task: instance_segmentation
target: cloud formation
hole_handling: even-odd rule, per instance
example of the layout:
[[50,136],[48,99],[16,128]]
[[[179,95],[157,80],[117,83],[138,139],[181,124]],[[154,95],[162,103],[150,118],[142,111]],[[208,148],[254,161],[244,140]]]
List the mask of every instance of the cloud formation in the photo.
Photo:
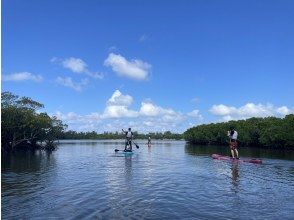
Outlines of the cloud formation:
[[120,76],[126,77],[137,80],[146,80],[148,77],[150,73],[151,69],[151,65],[146,62],[136,59],[129,61],[124,57],[119,54],[110,53],[106,60],[104,61],[104,65],[112,68],[112,70]]
[[120,106],[120,105],[124,106],[128,106],[132,104],[133,100],[133,98],[129,95],[124,95],[118,90],[116,90],[111,97],[107,102],[108,105],[114,105],[114,106],[116,105]]
[[276,107],[271,104],[265,104],[267,105],[260,104],[248,103],[238,108],[233,106],[227,106],[222,104],[218,105],[213,105],[209,110],[212,114],[217,116],[221,116],[223,120],[227,121],[231,120],[244,119],[252,117],[261,117],[276,116],[280,117],[294,112],[294,111],[285,106],[277,107]]
[[187,114],[187,115],[193,118],[199,119],[202,120],[203,119],[202,115],[201,115],[199,110],[196,109],[188,113]]
[[88,83],[89,82],[88,79],[83,79],[79,82],[74,82],[71,77],[57,77],[57,79],[55,80],[57,84],[67,87],[68,87],[77,91],[82,91],[83,89]]
[[18,72],[20,73],[15,73],[6,75],[2,75],[2,80],[5,81],[28,81],[41,82],[43,79],[41,75],[35,75],[29,72]]
[[87,69],[87,64],[82,60],[78,58],[77,58],[69,57],[71,58],[64,59],[62,62],[63,67],[69,69],[73,72],[78,73],[82,73],[86,71]]
[[122,118],[129,117],[129,118],[138,116],[138,114],[136,111],[128,109],[128,106],[132,105],[133,99],[130,95],[124,95],[118,90],[116,90],[111,97],[107,102],[107,105],[102,116],[100,117],[105,118]]
[[155,105],[150,102],[142,102],[141,105],[140,111],[140,115],[145,116],[153,117],[161,115],[175,115],[177,114],[174,110],[170,109],[165,109],[159,106]]
[[61,59],[55,57],[51,59],[52,64],[53,63],[55,63],[59,64],[65,68],[68,69],[74,73],[76,73],[83,74],[96,79],[102,79],[104,78],[104,74],[102,73],[89,71],[88,68],[88,66],[82,59],[73,57]]
[[138,110],[132,109],[130,108],[134,100],[133,97],[127,94],[122,94],[119,90],[115,90],[111,97],[106,102],[105,110],[101,113],[97,112],[86,115],[78,115],[72,112],[65,114],[58,112],[55,115],[69,125],[69,128],[81,131],[89,130],[90,131],[95,130],[100,132],[107,131],[118,131],[122,128],[131,127],[141,132],[160,131],[165,131],[169,130],[178,132],[183,131],[186,127],[185,123],[189,120],[199,120],[201,116],[198,110],[193,110],[192,112],[185,114],[176,111],[170,108],[164,108],[152,103],[151,100],[141,102],[141,104]]

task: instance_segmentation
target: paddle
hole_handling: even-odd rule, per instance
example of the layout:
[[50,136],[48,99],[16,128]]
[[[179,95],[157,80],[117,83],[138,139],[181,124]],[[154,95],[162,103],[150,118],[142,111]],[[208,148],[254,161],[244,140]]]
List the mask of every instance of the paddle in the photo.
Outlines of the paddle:
[[132,141],[135,145],[138,150],[139,148],[139,146],[133,141]]

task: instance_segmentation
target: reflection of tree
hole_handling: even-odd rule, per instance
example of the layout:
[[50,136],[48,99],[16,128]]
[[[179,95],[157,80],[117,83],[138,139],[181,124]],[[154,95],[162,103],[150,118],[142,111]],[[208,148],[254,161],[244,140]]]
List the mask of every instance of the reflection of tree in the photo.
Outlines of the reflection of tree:
[[20,151],[9,154],[2,156],[2,171],[6,171],[7,170],[11,172],[18,173],[33,173],[38,172],[43,168],[49,166],[53,163],[55,163],[55,160],[53,156],[53,152],[47,151],[38,150],[36,151]]
[[188,143],[186,143],[185,147],[185,151],[187,154],[194,155],[210,155],[217,152],[224,155],[228,154],[228,148],[223,146],[217,146],[213,145],[207,146],[199,145]]
[[[56,170],[52,169],[48,170],[48,168],[56,167],[56,159],[54,156],[54,152],[38,150],[36,151],[21,151],[10,154],[5,155],[5,157],[2,157],[2,182],[1,180],[3,193],[12,193],[16,195],[21,195],[27,192],[37,191],[39,187],[45,183],[47,184],[51,184],[50,178],[54,178],[54,174],[47,175],[47,173]],[[21,178],[17,178],[15,177],[21,174]]]

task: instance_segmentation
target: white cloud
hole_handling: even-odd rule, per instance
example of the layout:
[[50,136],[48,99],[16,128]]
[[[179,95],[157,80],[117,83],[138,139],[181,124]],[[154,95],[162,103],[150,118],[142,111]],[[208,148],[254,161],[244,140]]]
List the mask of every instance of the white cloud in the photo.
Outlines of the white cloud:
[[93,72],[86,71],[85,74],[95,79],[103,79],[104,78],[104,74],[103,73]]
[[115,72],[120,76],[123,76],[134,79],[139,80],[146,80],[148,77],[150,73],[151,67],[151,65],[146,62],[144,62],[140,60],[134,59],[130,61],[118,54],[110,53],[108,57],[104,62],[104,65],[113,68],[111,69]]
[[268,104],[268,105],[257,104],[257,105],[253,103],[247,103],[247,104],[241,107],[237,110],[237,114],[241,115],[239,116],[251,117],[255,116],[262,117],[271,116],[275,114],[276,112],[276,111],[273,106]]
[[133,98],[129,95],[124,95],[118,90],[116,90],[111,97],[107,102],[108,105],[117,105],[128,106],[132,104],[133,100]]
[[[222,119],[224,121],[229,121],[234,120],[236,119],[231,116],[229,115],[225,115],[227,116],[223,116]],[[235,118],[237,119],[239,118]]]
[[76,73],[82,73],[86,71],[87,69],[87,65],[82,59],[78,58],[70,57],[71,58],[64,59],[62,62],[63,67],[66,68],[67,68]]
[[139,113],[142,118],[143,122],[146,126],[152,127],[153,132],[154,131],[159,130],[157,131],[171,130],[176,127],[180,125],[180,123],[181,123],[187,119],[187,117],[180,112],[177,112],[170,108],[163,108],[154,104],[146,101],[141,103],[141,107],[140,108]]
[[182,114],[178,113],[173,113],[175,114],[166,114],[162,116],[162,121],[168,123],[176,123],[181,121],[184,120],[184,116]]
[[20,73],[15,73],[6,75],[2,75],[2,80],[5,81],[28,81],[41,82],[43,79],[41,75],[35,75],[29,72],[18,72]]
[[165,131],[170,130],[176,132],[183,132],[187,127],[189,120],[193,118],[193,120],[201,118],[198,109],[186,114],[183,114],[170,108],[165,108],[151,103],[151,100],[141,102],[140,110],[132,109],[130,107],[134,100],[132,96],[122,93],[118,90],[116,90],[106,102],[105,110],[101,113],[98,112],[87,115],[79,115],[72,112],[65,114],[58,112],[54,113],[67,124],[69,125],[69,129],[72,129],[82,131],[89,130],[87,131],[95,130],[100,132],[107,131],[119,131],[123,128],[132,127],[132,129],[142,132],[146,132]]
[[117,118],[132,117],[136,117],[138,116],[138,112],[131,110],[130,110],[125,106],[107,106],[104,111],[103,118]]
[[88,79],[83,79],[79,82],[74,82],[71,77],[67,77],[63,78],[61,77],[57,77],[56,82],[57,84],[62,85],[66,87],[68,87],[73,89],[77,91],[82,91],[82,90],[88,83],[89,82]]
[[223,120],[227,121],[229,120],[244,119],[252,117],[258,117],[279,116],[284,116],[287,114],[293,113],[294,111],[285,106],[280,107],[276,107],[270,104],[265,104],[267,105],[260,104],[248,103],[238,108],[231,106],[227,106],[222,104],[218,105],[213,105],[209,111],[213,114],[218,116],[222,116]]
[[66,121],[72,123],[77,122],[81,122],[90,123],[96,121],[96,122],[100,120],[101,118],[99,114],[97,113],[93,113],[85,115],[79,115],[73,112],[70,112],[66,114],[61,113],[60,111],[56,111],[53,115],[55,115],[58,119]]
[[[133,100],[133,98],[129,95],[124,95],[118,90],[116,90],[111,97],[107,102],[107,105],[102,116],[104,118],[124,118],[129,117],[127,118],[147,117],[160,117],[160,121],[161,120],[165,122],[182,120],[184,116],[180,113],[174,111],[174,110],[170,109],[166,109],[159,106],[155,105],[150,102],[143,102],[142,101],[141,106],[139,111],[129,109],[128,107],[132,104]],[[158,118],[156,119],[159,120]]]
[[73,112],[70,112],[66,114],[61,113],[60,111],[56,111],[54,114],[50,114],[50,115],[55,116],[59,119],[61,120],[69,126],[69,129],[71,129],[79,131],[90,131],[97,130],[97,128],[101,126],[101,122],[100,115],[97,113],[93,113],[86,115],[79,115]]
[[155,123],[151,121],[144,121],[143,124],[150,127],[153,126],[155,126]]
[[142,102],[141,105],[140,111],[139,111],[141,115],[145,116],[149,116],[153,117],[155,116],[167,114],[165,115],[175,115],[177,114],[174,110],[170,109],[165,109],[159,106],[155,105],[150,102]]
[[188,113],[187,112],[187,116],[198,119],[202,120],[203,119],[202,115],[201,115],[199,110],[196,109],[192,111]]
[[159,107],[154,105],[151,103],[142,102],[141,104],[140,113],[141,115],[146,116],[158,116],[160,113],[160,109]]
[[130,95],[124,95],[118,90],[116,90],[112,95],[110,99],[107,101],[107,105],[102,116],[104,118],[117,118],[132,117],[136,117],[138,116],[138,112],[128,109],[128,106],[132,105],[133,99]]
[[209,110],[212,114],[216,115],[221,116],[232,114],[233,114],[238,110],[234,107],[230,107],[222,104],[218,105],[213,105],[211,109]]
[[97,72],[92,72],[88,70],[88,66],[82,59],[73,57],[62,59],[54,57],[50,60],[50,61],[54,63],[57,63],[61,65],[65,68],[70,70],[75,73],[84,74],[95,79],[103,79],[105,74]]
[[277,112],[282,115],[287,115],[293,113],[293,109],[292,112],[288,107],[284,106],[277,108]]

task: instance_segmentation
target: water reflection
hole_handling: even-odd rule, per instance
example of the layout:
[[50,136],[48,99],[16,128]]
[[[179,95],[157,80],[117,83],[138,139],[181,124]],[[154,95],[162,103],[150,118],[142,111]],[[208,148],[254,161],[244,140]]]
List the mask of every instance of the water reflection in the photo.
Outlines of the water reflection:
[[132,178],[132,159],[133,155],[132,154],[130,155],[125,155],[125,165],[124,169],[126,184],[127,186],[131,185],[129,183],[131,182]]
[[[54,181],[56,173],[56,159],[54,155],[55,152],[39,151],[32,152],[17,152],[6,155],[2,157],[2,161],[1,186],[3,199],[2,201],[9,204],[13,205],[13,200],[9,200],[10,197],[17,200],[22,198],[31,199],[41,191],[52,184]],[[19,206],[22,206],[22,203],[20,202]]]
[[147,146],[149,147],[147,148],[148,150],[149,155],[151,152],[151,147]]
[[224,146],[211,146],[195,145],[187,143],[186,143],[185,147],[185,151],[187,154],[194,155],[199,155],[197,156],[206,155],[210,155],[214,153],[222,154],[225,155],[229,154],[229,148]]
[[232,181],[233,189],[235,192],[238,192],[239,176],[239,163],[232,163],[231,168],[231,177]]
[[[244,163],[232,163],[218,160],[214,160],[209,156],[213,153],[228,154],[230,150],[225,146],[199,146],[187,145],[183,142],[173,142],[172,146],[163,143],[150,148],[138,142],[140,149],[135,149],[133,155],[126,155],[121,152],[115,153],[114,148],[123,149],[123,145],[115,146],[116,141],[111,141],[107,144],[98,141],[96,146],[80,144],[62,146],[55,152],[48,154],[44,152],[3,158],[2,177],[2,217],[7,219],[160,219],[251,219],[260,216],[265,219],[290,219],[294,217],[293,206],[293,186],[294,170],[292,161],[278,160],[263,158],[266,163],[259,165]],[[254,150],[243,150],[242,157],[255,157]]]
[[108,145],[124,145],[125,141],[123,140],[62,140],[57,143],[60,145],[79,145],[77,146],[84,145],[91,145],[96,146],[97,144]]
[[7,171],[8,170],[15,173],[32,173],[40,171],[42,168],[47,167],[56,163],[54,156],[53,157],[54,152],[38,150],[36,151],[21,152],[16,152],[2,156],[1,164],[2,166],[2,171],[6,170]]
[[[244,147],[239,147],[238,149],[240,157],[261,158],[283,159],[290,160],[294,160],[294,151],[288,150],[275,149],[271,149]],[[225,146],[217,146],[211,145],[207,146],[195,145],[187,143],[185,146],[185,151],[187,154],[200,156],[203,155],[210,155],[215,153],[229,156],[230,152],[229,151],[229,147]]]

